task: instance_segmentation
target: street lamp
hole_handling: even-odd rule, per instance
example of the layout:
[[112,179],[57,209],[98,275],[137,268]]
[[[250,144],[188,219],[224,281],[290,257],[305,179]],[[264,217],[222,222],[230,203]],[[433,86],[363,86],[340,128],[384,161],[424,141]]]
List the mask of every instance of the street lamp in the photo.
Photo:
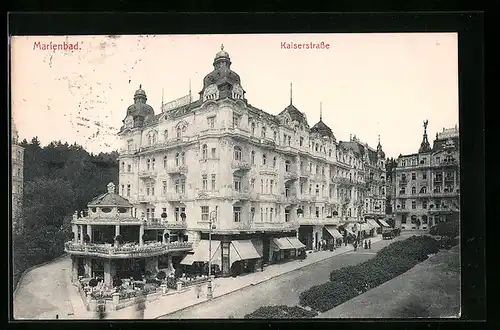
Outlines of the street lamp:
[[214,229],[217,227],[212,223],[216,221],[217,215],[218,206],[216,206],[216,209],[210,213],[209,218],[209,251],[208,268],[209,266],[208,273],[207,295],[207,299],[212,299],[213,297],[212,285],[211,272],[211,258],[212,260],[211,241],[212,229]]

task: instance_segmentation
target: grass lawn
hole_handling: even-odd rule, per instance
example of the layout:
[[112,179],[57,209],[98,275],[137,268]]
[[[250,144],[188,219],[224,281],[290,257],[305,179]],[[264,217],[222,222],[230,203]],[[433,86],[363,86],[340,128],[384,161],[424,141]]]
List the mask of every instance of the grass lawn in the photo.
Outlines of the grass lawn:
[[420,317],[449,318],[460,317],[460,256],[459,245],[449,250],[441,251],[403,274],[332,309],[317,316],[319,318],[416,318]]

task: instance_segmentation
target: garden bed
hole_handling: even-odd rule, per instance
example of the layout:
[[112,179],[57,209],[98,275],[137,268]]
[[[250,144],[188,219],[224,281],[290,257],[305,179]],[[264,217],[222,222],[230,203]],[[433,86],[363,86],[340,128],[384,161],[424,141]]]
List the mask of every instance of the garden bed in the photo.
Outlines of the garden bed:
[[429,255],[438,252],[440,248],[440,243],[434,239],[428,236],[413,236],[405,240],[393,243],[379,251],[374,258],[360,264],[335,270],[330,275],[330,281],[320,285],[316,285],[300,294],[300,304],[303,306],[308,306],[317,311],[323,312],[333,308],[338,305],[407,271],[419,263],[427,259]]
[[268,306],[262,307],[253,312],[249,314],[245,315],[245,318],[264,319],[277,319],[275,318],[284,319],[309,318],[317,316],[317,312],[308,310],[297,306],[287,306],[283,305],[281,306]]

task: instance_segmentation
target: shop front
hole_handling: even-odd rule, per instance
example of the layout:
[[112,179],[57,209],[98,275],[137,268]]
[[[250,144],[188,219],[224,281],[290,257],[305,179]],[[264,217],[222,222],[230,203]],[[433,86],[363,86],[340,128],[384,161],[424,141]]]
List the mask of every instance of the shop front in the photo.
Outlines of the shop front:
[[371,219],[367,219],[367,223],[373,227],[373,231],[371,236],[375,236],[382,233],[382,227],[378,224],[376,220]]
[[280,263],[292,260],[298,258],[300,255],[301,250],[305,249],[306,247],[300,240],[295,237],[283,237],[279,238],[272,238],[272,259],[273,263]]
[[333,248],[331,247],[336,248],[342,245],[344,237],[343,236],[339,231],[337,227],[335,226],[326,226],[325,225],[324,230],[325,237],[329,237],[327,241],[327,247],[328,249]]

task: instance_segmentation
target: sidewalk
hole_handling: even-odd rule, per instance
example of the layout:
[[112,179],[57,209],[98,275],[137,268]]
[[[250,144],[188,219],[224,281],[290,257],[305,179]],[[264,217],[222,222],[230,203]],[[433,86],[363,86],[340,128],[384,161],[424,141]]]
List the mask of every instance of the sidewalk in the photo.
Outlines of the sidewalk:
[[[347,245],[332,251],[321,251],[308,254],[305,260],[296,260],[281,264],[271,265],[265,268],[263,272],[258,272],[236,277],[224,278],[217,278],[213,280],[213,295],[214,299],[245,288],[254,285],[261,283],[276,277],[310,265],[353,250],[352,245]],[[179,294],[164,296],[155,301],[147,303],[144,315],[144,319],[153,319],[164,315],[173,313],[195,305],[201,304],[207,301],[206,294],[206,285],[205,284],[199,299],[193,289],[187,291]],[[108,312],[108,319],[132,319],[136,318],[136,313],[135,306],[131,306],[114,312]],[[370,239],[374,243],[382,240],[380,235]],[[79,318],[75,311],[75,318]]]

